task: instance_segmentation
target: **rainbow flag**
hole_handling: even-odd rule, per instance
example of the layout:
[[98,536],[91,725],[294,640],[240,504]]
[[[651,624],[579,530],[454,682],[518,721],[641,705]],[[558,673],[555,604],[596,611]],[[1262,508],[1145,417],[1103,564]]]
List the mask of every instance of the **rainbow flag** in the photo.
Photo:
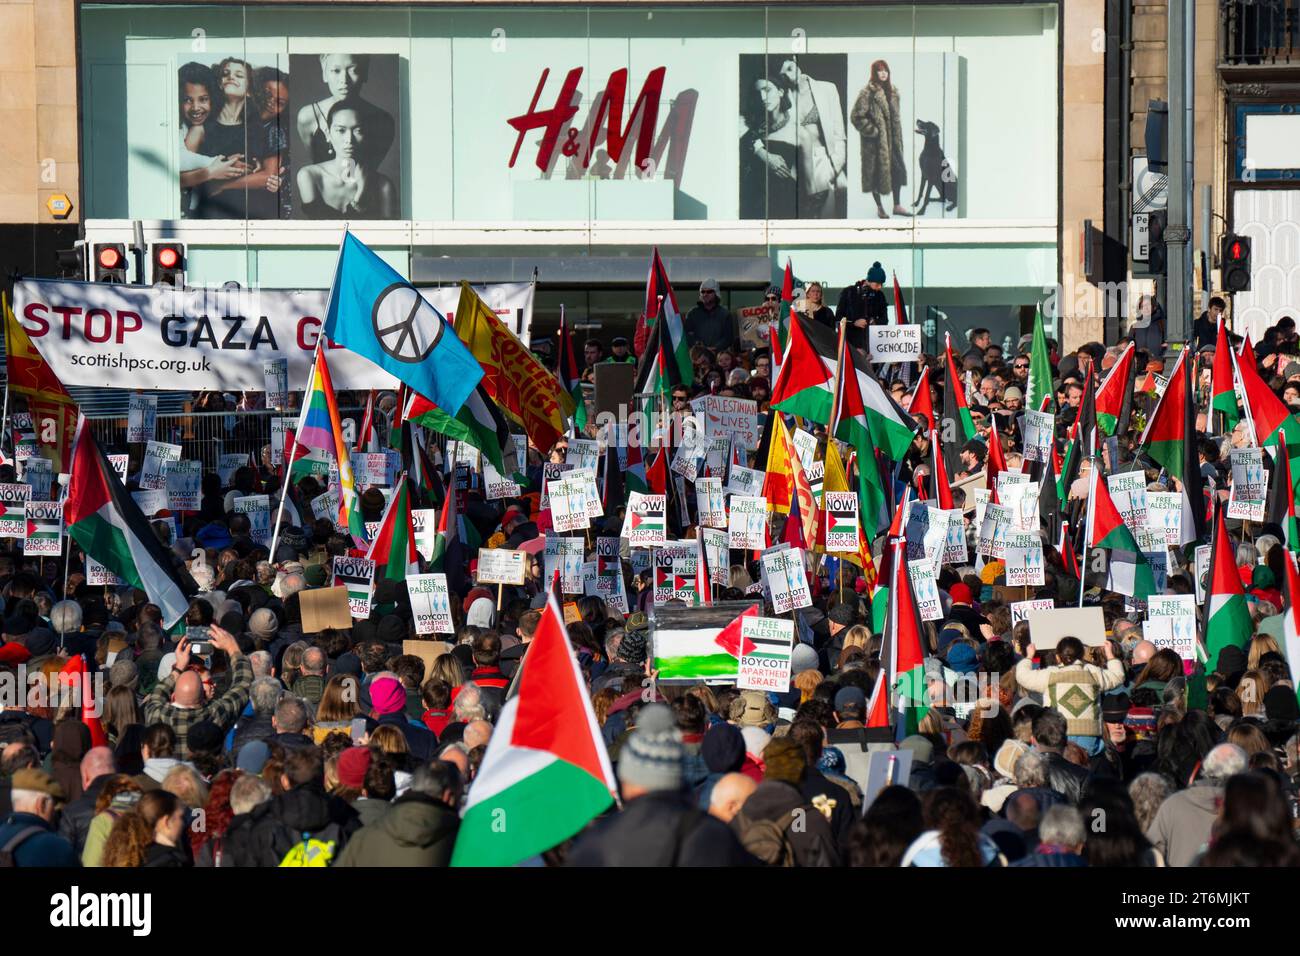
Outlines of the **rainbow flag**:
[[318,342],[311,374],[306,387],[302,409],[296,432],[289,470],[290,482],[295,483],[303,477],[327,475],[331,462],[337,467],[339,478],[339,501],[338,527],[347,529],[358,544],[366,543],[365,527],[361,515],[350,460],[350,454],[342,432],[339,412],[325,354]]

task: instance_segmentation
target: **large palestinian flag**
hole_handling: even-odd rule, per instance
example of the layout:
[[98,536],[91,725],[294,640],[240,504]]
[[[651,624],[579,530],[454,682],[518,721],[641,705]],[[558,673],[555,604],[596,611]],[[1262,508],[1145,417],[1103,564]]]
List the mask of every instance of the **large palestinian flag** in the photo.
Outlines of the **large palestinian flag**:
[[458,413],[453,417],[428,399],[414,391],[410,393],[403,416],[406,420],[477,448],[503,477],[525,470],[526,463],[517,461],[508,423],[498,406],[480,384],[469,395]]
[[554,594],[550,594],[519,678],[517,694],[505,703],[480,769],[470,789],[451,862],[453,866],[511,866],[542,853],[578,833],[590,821],[613,803],[617,790],[613,771],[573,648],[569,640]]
[[1133,404],[1135,344],[1130,342],[1097,390],[1095,403],[1097,424],[1101,432],[1108,436],[1125,433],[1128,429],[1131,409]]
[[1205,645],[1210,669],[1217,669],[1219,653],[1226,647],[1234,646],[1244,650],[1251,639],[1253,628],[1241,580],[1236,566],[1233,545],[1226,531],[1222,507],[1216,507],[1209,571],[1209,584],[1205,609]]
[[1149,420],[1141,441],[1142,448],[1183,486],[1182,544],[1199,540],[1204,536],[1206,507],[1203,481],[1200,470],[1195,423],[1197,413],[1192,383],[1191,366],[1187,360],[1188,350],[1184,348],[1180,353],[1167,386]]
[[[780,371],[772,387],[771,406],[785,413],[799,416],[822,425],[829,424],[833,401],[833,391],[836,372],[836,336],[817,335],[812,322],[797,314],[793,316]],[[819,349],[815,342],[821,340]]]
[[145,592],[149,600],[163,611],[163,624],[169,628],[187,612],[189,604],[180,580],[173,570],[172,558],[98,446],[83,416],[79,416],[73,446],[71,475],[64,507],[64,517],[68,533],[87,555],[114,573],[127,584]]
[[1104,548],[1110,551],[1107,567],[1107,589],[1139,599],[1145,599],[1156,592],[1154,575],[1148,559],[1140,550],[1132,532],[1125,524],[1109,493],[1106,482],[1101,480],[1099,459],[1094,459],[1092,470],[1092,487],[1089,499],[1089,548]]
[[405,580],[408,574],[418,573],[418,560],[411,511],[410,484],[407,474],[403,472],[384,512],[366,557],[376,562],[375,579]]

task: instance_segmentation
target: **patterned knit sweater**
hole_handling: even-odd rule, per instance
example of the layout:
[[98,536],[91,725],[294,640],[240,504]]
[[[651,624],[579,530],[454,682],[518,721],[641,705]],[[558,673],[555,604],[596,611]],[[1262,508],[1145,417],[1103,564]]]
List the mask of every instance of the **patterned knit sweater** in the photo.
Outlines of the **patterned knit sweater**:
[[1079,736],[1100,736],[1103,732],[1099,702],[1100,696],[1124,683],[1125,673],[1122,662],[1117,659],[1108,660],[1105,669],[1082,662],[1066,665],[1058,665],[1035,671],[1031,660],[1023,659],[1017,664],[1015,674],[1017,682],[1025,690],[1043,695],[1044,705],[1057,711],[1067,720],[1067,734]]

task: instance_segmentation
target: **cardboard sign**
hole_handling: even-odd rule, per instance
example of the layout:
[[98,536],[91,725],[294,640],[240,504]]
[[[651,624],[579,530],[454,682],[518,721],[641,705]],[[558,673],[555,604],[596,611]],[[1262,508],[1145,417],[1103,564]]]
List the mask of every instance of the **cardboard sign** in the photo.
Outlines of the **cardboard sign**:
[[1022,620],[1026,620],[1030,611],[1052,610],[1055,606],[1054,598],[1042,598],[1020,601],[1016,601],[1009,604],[1013,627]]
[[1103,612],[1100,607],[1081,608],[1058,608],[1029,611],[1026,617],[1030,627],[1030,640],[1038,650],[1054,649],[1062,638],[1069,636],[1077,637],[1085,646],[1099,646],[1105,642],[1105,628]]
[[25,539],[27,535],[27,519],[26,506],[31,497],[31,487],[26,484],[0,484],[0,502],[3,506],[3,512],[0,516],[0,538]]
[[249,464],[250,458],[247,453],[237,453],[235,454],[224,454],[219,457],[217,471],[223,488],[231,487],[235,472],[240,468]]
[[200,507],[202,468],[202,462],[195,460],[181,460],[168,463],[166,469],[167,508],[174,511],[197,511]]
[[737,689],[785,693],[789,691],[791,678],[794,622],[786,619],[759,617],[746,617],[741,620],[742,655],[740,659]]
[[284,409],[288,403],[288,364],[285,358],[274,359],[264,360],[262,364],[265,396],[265,404],[268,409]]
[[561,591],[565,594],[581,594],[583,590],[582,570],[585,554],[585,543],[582,537],[560,537],[547,534],[544,552],[544,581],[548,586],[553,579],[556,571],[560,572]]
[[859,503],[857,495],[850,492],[827,492],[824,497],[827,516],[825,547],[828,552],[835,552],[857,554],[860,546]]
[[131,394],[128,398],[128,422],[126,439],[128,443],[139,443],[152,441],[155,437],[157,410],[157,395]]
[[1159,647],[1171,647],[1185,661],[1196,661],[1196,603],[1193,595],[1151,595],[1147,602],[1147,624],[1163,619],[1169,621],[1169,635],[1158,640],[1146,637]]
[[761,437],[758,426],[757,403],[752,400],[709,395],[695,399],[691,404],[692,411],[703,422],[704,436],[710,438],[726,437],[731,439],[733,445],[746,450],[756,449]]
[[727,513],[721,478],[717,477],[695,479],[695,486],[698,520],[700,525],[710,528],[727,528]]
[[62,502],[28,501],[26,505],[26,535],[23,547],[23,554],[27,556],[59,556],[62,552]]
[[729,471],[727,480],[724,490],[727,494],[751,497],[761,495],[765,478],[765,472],[737,465],[732,465]]
[[1230,518],[1260,522],[1264,520],[1267,494],[1267,480],[1263,462],[1263,451],[1260,447],[1233,449],[1231,453],[1231,477],[1229,498],[1225,515]]
[[727,531],[702,527],[701,532],[709,574],[710,583],[724,587],[728,586],[730,579],[728,540]]
[[1050,462],[1052,445],[1054,439],[1055,419],[1051,413],[1026,409],[1022,416],[1021,427],[1023,438],[1023,456],[1026,461]]
[[119,576],[86,554],[85,560],[86,584],[93,586],[105,586],[114,587],[125,584]]
[[1182,533],[1182,495],[1177,493],[1147,492],[1147,528],[1151,531],[1163,534],[1166,545],[1176,547],[1180,545]]
[[903,325],[869,325],[868,330],[868,353],[872,362],[878,363],[916,362],[922,356],[921,335],[922,330],[920,324],[905,324]]
[[424,666],[424,673],[427,677],[432,673],[432,669],[437,659],[452,650],[452,644],[446,641],[425,639],[403,640],[402,649],[403,654],[419,657]]
[[1018,533],[1009,538],[1006,552],[1005,573],[1007,586],[1039,586],[1045,583],[1044,555],[1040,540],[1037,535]]
[[654,590],[653,599],[656,605],[674,601],[683,601],[689,604],[696,603],[696,578],[698,567],[698,554],[695,542],[669,542],[654,552]]
[[347,589],[339,587],[310,589],[299,592],[299,596],[302,625],[304,635],[316,634],[328,629],[343,629],[350,628],[353,622]]
[[766,554],[761,559],[771,593],[774,613],[781,614],[800,608],[811,606],[812,602],[804,565],[804,549],[791,548],[784,551]]
[[140,482],[140,488],[149,490],[166,488],[166,463],[180,460],[182,449],[180,445],[151,440],[147,441]]
[[524,584],[526,579],[528,555],[523,551],[500,549],[479,549],[476,579],[481,584],[494,583],[520,585]]
[[644,548],[664,545],[666,541],[666,510],[667,504],[665,495],[648,495],[632,492],[630,495],[621,536],[627,538],[630,546],[634,548]]
[[445,574],[429,574],[407,575],[406,584],[414,617],[416,634],[454,633],[448,588]]
[[250,524],[250,537],[256,544],[269,545],[272,533],[272,514],[269,494],[236,497],[233,502],[233,512],[247,514]]
[[374,584],[375,562],[367,559],[335,556],[332,563],[333,577],[333,587],[345,591],[351,617],[358,620],[368,619],[370,615]]
[[1144,472],[1126,472],[1107,476],[1106,480],[1109,493],[1126,526],[1136,535],[1140,530],[1148,529],[1147,506],[1147,494],[1145,476]]
[[761,549],[767,546],[766,533],[768,516],[766,498],[761,496],[745,496],[733,495],[730,499],[730,508],[728,525],[729,547],[741,549]]
[[117,474],[119,478],[124,484],[126,484],[129,465],[129,455],[121,454],[113,454],[107,456],[111,467]]

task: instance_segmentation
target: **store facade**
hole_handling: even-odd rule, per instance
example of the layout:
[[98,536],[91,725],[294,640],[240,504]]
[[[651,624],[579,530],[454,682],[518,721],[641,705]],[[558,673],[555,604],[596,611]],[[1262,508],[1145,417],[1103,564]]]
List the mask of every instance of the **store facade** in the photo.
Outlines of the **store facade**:
[[562,304],[574,325],[599,338],[629,331],[640,308],[650,247],[659,246],[684,307],[691,304],[700,279],[716,277],[732,307],[755,305],[789,260],[799,280],[823,282],[830,300],[878,261],[897,279],[932,345],[980,325],[1011,341],[1059,277],[1060,11],[1058,4],[659,5],[101,5],[80,5],[83,192],[87,241],[128,240],[133,219],[143,221],[147,238],[177,238],[188,245],[188,283],[293,288],[327,287],[344,225],[420,283],[537,281],[532,336],[553,332]]

